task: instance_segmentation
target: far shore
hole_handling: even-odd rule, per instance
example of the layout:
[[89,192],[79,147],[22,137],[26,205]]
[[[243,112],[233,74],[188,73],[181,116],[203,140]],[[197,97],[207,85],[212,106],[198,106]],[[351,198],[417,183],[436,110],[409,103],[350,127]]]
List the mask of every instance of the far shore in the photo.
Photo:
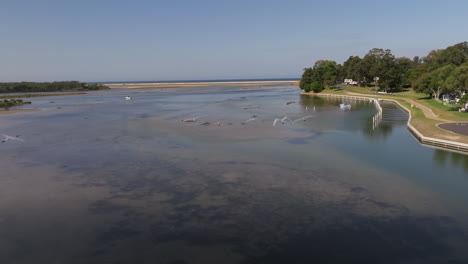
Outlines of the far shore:
[[192,87],[217,86],[244,86],[257,85],[261,86],[282,84],[289,85],[293,85],[297,83],[297,80],[288,80],[284,81],[279,80],[275,81],[244,81],[208,82],[191,82],[169,83],[108,83],[103,84],[110,88],[140,89],[155,88],[183,88]]
[[14,109],[10,110],[0,110],[0,115],[3,114],[12,114],[16,113],[31,112],[36,112],[40,110],[38,109]]

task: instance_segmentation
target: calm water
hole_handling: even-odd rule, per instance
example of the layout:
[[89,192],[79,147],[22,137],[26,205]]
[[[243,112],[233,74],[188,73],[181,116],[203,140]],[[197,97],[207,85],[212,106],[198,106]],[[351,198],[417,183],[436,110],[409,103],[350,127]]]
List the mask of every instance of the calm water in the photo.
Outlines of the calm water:
[[[339,111],[340,100],[299,96],[297,90],[286,86],[273,86],[268,89],[256,87],[214,87],[183,89],[101,91],[80,96],[33,98],[33,106],[43,111],[0,116],[0,134],[21,135],[25,142],[9,141],[0,145],[0,263],[326,263],[468,263],[468,156],[422,147],[406,130],[406,114],[391,104],[383,104],[384,114],[382,122],[374,128],[371,120],[377,109],[369,102],[347,101],[353,105],[350,111]],[[313,116],[306,120],[272,126],[273,120],[285,116],[295,119],[305,116]],[[202,115],[196,123],[185,123],[180,120]],[[255,122],[244,122],[255,114]],[[134,100],[124,101],[126,95],[132,96]]]

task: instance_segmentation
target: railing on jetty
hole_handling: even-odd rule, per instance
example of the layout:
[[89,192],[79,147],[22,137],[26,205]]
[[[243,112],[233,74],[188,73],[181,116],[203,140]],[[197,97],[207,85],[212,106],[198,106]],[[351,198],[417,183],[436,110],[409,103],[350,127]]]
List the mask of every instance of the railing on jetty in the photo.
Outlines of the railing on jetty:
[[408,129],[413,136],[422,144],[431,147],[452,151],[457,152],[464,154],[468,154],[468,144],[446,140],[433,138],[424,136],[414,127],[411,124],[412,115],[411,117],[411,111],[402,105],[398,101],[391,99],[379,99],[368,97],[352,96],[346,95],[324,94],[320,94],[317,96],[328,96],[346,98],[351,98],[361,100],[367,100],[371,99],[377,101],[377,104],[380,108],[379,112],[382,112],[380,104],[379,105],[378,100],[382,100],[392,102],[394,103],[409,114],[409,119],[408,117],[407,125]]
[[383,110],[380,104],[378,99],[370,99],[372,103],[374,103],[377,109],[377,113],[373,116],[373,131],[376,128],[382,119],[382,116]]

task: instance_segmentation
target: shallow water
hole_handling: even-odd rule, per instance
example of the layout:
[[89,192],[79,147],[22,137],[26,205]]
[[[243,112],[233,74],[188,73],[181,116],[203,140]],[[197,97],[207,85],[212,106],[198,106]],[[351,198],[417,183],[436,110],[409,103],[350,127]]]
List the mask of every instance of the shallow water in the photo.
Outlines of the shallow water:
[[[40,112],[0,115],[0,133],[20,136],[25,142],[10,141],[0,144],[0,263],[467,263],[468,259],[468,156],[437,150],[420,145],[406,129],[406,114],[390,103],[383,103],[383,120],[374,128],[371,117],[377,112],[373,104],[365,101],[348,101],[352,106],[350,111],[339,110],[341,100],[301,96],[295,88],[281,86],[266,87],[210,87],[190,89],[118,90],[92,92],[86,95],[43,98],[32,98],[32,107],[41,108]],[[272,126],[274,118],[284,117],[294,120],[304,116],[313,116],[306,120]],[[196,116],[202,116],[195,124],[180,121]],[[127,95],[134,97],[130,102],[122,99]],[[254,114],[257,120],[246,123]]]

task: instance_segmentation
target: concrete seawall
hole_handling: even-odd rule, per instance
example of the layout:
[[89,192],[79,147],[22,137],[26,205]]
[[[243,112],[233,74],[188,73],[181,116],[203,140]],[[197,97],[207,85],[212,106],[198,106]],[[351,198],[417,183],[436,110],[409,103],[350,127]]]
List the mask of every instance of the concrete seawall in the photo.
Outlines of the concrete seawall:
[[[394,103],[409,114],[407,125],[408,129],[415,138],[423,145],[435,148],[456,152],[463,154],[468,155],[468,144],[452,141],[434,138],[425,136],[413,126],[411,124],[412,114],[411,116],[411,111],[397,101],[392,99],[379,99],[381,100],[390,102]],[[320,97],[332,97],[351,98],[360,100],[364,100],[368,101],[372,99],[379,100],[378,98],[372,97],[364,97],[348,95],[323,94],[322,94],[313,94]],[[301,93],[307,95],[309,94]]]

